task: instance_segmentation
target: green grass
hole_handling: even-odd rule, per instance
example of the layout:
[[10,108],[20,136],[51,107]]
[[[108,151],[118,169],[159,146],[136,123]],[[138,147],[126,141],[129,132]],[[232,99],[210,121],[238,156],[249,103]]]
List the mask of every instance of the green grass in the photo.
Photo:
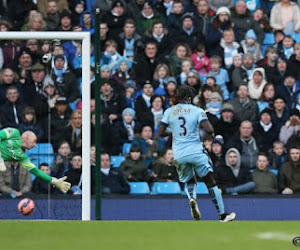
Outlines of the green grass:
[[[0,250],[6,250],[10,249],[41,250],[59,250],[64,249],[77,250],[90,250],[94,249],[105,250],[162,250],[182,250],[205,249],[218,250],[216,249],[229,250],[251,250],[275,250],[298,249],[292,243],[293,237],[300,236],[300,222],[295,221],[287,222],[267,222],[269,221],[255,222],[238,221],[227,223],[222,223],[215,221],[203,221],[199,222],[195,221],[94,221],[90,222],[72,221],[0,221]],[[261,239],[257,237],[263,233],[271,233],[271,239]]]

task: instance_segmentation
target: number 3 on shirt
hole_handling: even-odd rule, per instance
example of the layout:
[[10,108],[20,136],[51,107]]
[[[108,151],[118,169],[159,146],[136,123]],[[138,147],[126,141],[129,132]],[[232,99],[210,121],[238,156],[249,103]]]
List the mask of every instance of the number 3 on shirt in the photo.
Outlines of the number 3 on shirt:
[[178,119],[182,121],[182,124],[180,126],[183,130],[183,132],[178,135],[182,136],[185,136],[187,134],[187,130],[185,126],[186,122],[186,119],[183,117],[178,117]]

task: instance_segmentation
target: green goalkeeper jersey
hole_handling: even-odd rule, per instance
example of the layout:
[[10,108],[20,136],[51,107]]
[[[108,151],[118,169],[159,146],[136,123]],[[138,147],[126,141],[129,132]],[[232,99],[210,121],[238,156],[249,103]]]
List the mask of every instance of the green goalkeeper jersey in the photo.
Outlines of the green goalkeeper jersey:
[[20,166],[31,172],[31,173],[40,178],[49,182],[51,182],[52,178],[43,172],[36,168],[36,167],[30,160],[23,149],[22,148],[22,142],[20,133],[18,129],[12,128],[6,128],[0,131],[0,147],[1,157],[2,157],[4,161],[14,161],[19,162]]

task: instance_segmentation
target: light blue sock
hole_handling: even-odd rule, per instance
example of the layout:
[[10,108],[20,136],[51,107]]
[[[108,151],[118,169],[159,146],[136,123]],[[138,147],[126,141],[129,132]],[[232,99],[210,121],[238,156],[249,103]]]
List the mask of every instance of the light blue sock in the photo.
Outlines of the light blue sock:
[[209,188],[209,194],[217,210],[220,215],[225,213],[223,200],[222,197],[222,196],[217,186],[216,186]]
[[186,184],[185,187],[188,198],[189,199],[193,198],[194,199],[196,200],[197,197],[196,192],[196,184],[194,183],[190,184]]

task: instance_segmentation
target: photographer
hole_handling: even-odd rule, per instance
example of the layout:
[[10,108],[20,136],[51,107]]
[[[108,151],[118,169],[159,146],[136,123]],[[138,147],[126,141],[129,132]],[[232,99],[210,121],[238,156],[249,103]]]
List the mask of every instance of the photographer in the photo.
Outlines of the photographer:
[[[297,134],[299,139],[300,121],[300,114],[299,110],[295,109],[293,109],[290,111],[290,115],[289,119],[281,128],[279,136],[280,141],[281,141],[289,147],[293,145],[289,145],[294,143],[291,142],[291,141]],[[296,139],[295,142],[297,142],[299,145],[299,140]]]

